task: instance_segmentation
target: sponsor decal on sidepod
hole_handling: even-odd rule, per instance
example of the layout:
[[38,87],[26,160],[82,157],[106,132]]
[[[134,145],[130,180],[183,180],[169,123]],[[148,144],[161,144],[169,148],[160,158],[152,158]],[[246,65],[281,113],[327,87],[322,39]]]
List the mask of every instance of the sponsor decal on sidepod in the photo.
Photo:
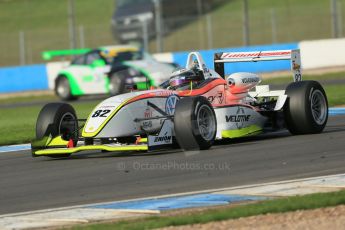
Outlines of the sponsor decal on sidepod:
[[245,114],[245,112],[243,108],[239,107],[236,113],[236,115],[227,115],[225,116],[226,122],[233,122],[235,123],[237,128],[239,129],[243,128],[244,124],[244,123],[249,122],[251,115],[249,115]]

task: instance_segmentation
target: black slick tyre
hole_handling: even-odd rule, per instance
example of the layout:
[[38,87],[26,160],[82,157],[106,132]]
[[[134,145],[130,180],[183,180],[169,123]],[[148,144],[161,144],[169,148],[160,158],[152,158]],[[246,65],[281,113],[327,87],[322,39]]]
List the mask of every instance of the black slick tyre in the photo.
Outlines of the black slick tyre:
[[125,91],[126,76],[125,73],[119,72],[115,72],[113,73],[112,73],[109,79],[109,92],[111,96],[113,96],[124,93]]
[[174,126],[175,136],[178,143],[181,148],[185,150],[200,150],[209,149],[212,145],[215,139],[217,128],[217,123],[215,113],[211,105],[207,99],[201,96],[195,97],[186,97],[179,100],[176,106],[174,116]]
[[301,81],[299,82],[294,82],[288,85],[286,89],[286,95],[288,95],[288,99],[284,107],[284,115],[287,128],[292,134],[310,134],[319,133],[323,131],[327,122],[328,118],[328,104],[327,97],[323,88],[318,81]]
[[[75,147],[78,141],[79,136],[78,127],[78,122],[76,114],[74,108],[70,105],[66,103],[49,103],[44,106],[41,110],[37,119],[36,126],[36,139],[41,139],[45,137],[51,136],[53,138],[61,135],[63,139],[67,141],[72,140]],[[71,154],[56,154],[51,157],[64,156],[68,156]]]

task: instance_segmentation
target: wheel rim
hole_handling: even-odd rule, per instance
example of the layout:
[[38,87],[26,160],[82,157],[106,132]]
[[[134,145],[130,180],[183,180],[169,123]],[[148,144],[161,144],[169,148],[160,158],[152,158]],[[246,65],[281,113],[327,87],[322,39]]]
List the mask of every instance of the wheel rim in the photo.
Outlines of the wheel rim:
[[320,90],[315,90],[312,92],[311,99],[311,111],[315,122],[319,125],[323,125],[327,117],[327,105],[326,100],[323,94]]
[[208,141],[214,140],[213,139],[216,131],[216,127],[215,120],[213,114],[213,113],[210,107],[206,105],[202,105],[199,110],[197,116],[197,122],[199,131],[202,138]]
[[68,112],[63,115],[60,121],[59,128],[59,134],[63,136],[64,137],[73,138],[74,140],[77,138],[78,134],[76,130],[78,129],[77,125],[76,118],[73,114]]

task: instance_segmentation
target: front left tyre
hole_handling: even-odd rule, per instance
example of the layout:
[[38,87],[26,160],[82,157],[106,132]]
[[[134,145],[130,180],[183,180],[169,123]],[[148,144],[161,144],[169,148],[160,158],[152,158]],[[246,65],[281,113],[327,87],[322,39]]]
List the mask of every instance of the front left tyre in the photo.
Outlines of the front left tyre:
[[[36,139],[40,140],[42,138],[51,136],[53,138],[61,135],[62,139],[68,141],[72,140],[74,146],[76,146],[79,138],[79,134],[78,121],[76,113],[73,107],[66,103],[49,103],[44,106],[41,110],[38,116],[36,124]],[[58,157],[60,156],[65,157],[71,154],[59,154],[57,155],[51,155],[54,157]]]

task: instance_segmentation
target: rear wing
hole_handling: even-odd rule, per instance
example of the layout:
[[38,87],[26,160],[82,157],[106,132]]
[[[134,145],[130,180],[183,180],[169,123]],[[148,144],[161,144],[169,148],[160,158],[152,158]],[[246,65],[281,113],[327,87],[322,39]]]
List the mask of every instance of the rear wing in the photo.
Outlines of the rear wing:
[[291,66],[291,70],[293,73],[293,78],[295,82],[302,80],[301,69],[300,49],[296,49],[294,50],[286,50],[264,51],[240,52],[233,52],[215,53],[214,58],[214,66],[215,70],[221,77],[225,78],[224,67],[224,63],[245,62],[271,61],[278,60],[290,60]]
[[81,55],[86,53],[92,50],[90,49],[71,49],[69,50],[58,50],[46,51],[42,52],[42,58],[45,60],[50,60],[55,57],[73,56],[77,55]]

